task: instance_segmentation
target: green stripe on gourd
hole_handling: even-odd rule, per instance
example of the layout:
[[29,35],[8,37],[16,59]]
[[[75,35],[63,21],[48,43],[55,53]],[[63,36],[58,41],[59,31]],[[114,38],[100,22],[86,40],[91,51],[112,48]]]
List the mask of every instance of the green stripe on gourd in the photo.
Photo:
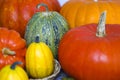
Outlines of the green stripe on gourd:
[[[45,12],[38,12],[35,14],[33,16],[29,21],[27,25],[27,27],[25,33],[25,39],[27,43],[27,47],[28,46],[34,41],[35,41],[35,37],[38,36],[39,36],[41,42],[45,42],[50,48],[55,58],[57,58],[57,54],[58,46],[59,42],[64,34],[68,31],[68,25],[66,21],[58,12],[52,11],[47,11]],[[40,7],[42,5],[43,6],[46,4],[39,4]],[[47,6],[46,9],[48,9]]]

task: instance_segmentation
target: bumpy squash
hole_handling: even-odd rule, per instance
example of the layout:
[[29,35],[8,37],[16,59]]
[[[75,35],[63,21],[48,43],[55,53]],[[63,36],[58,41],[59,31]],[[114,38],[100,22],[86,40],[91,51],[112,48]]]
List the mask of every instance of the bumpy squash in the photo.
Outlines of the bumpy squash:
[[[16,62],[11,65],[8,65],[1,69],[0,74],[0,80],[29,80],[28,77],[27,73],[24,71],[24,69],[18,66],[17,65],[17,64],[21,64],[21,62]],[[6,77],[6,75],[7,75],[7,76]]]
[[0,69],[6,65],[8,64],[12,64],[17,61],[21,61],[23,64],[20,66],[25,67],[25,61],[26,47],[26,41],[22,38],[21,38],[19,33],[14,30],[10,30],[6,28],[0,27]]
[[26,55],[26,69],[29,75],[33,78],[43,78],[48,76],[51,75],[54,70],[54,60],[53,55],[49,47],[43,42],[39,42],[39,38],[37,35],[36,40],[36,41],[30,44],[28,47]]
[[65,19],[58,13],[54,11],[48,11],[48,7],[44,4],[40,4],[39,6],[38,4],[38,8],[42,6],[45,6],[46,8],[46,12],[38,12],[35,14],[34,15],[30,20],[27,25],[27,28],[25,32],[25,39],[27,43],[27,46],[34,41],[35,41],[35,37],[38,36],[39,36],[40,40],[40,41],[44,42],[49,46],[52,51],[52,54],[53,52],[55,59],[57,56],[57,50],[59,42],[64,33],[68,31],[68,25]]

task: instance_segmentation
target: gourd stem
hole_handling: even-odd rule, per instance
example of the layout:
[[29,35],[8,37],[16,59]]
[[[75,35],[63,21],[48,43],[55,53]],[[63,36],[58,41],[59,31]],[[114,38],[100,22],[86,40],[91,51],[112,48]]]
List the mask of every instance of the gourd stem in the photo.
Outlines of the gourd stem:
[[8,48],[3,48],[2,51],[3,54],[6,55],[15,55],[16,53]]
[[106,11],[105,11],[101,14],[100,18],[97,29],[96,36],[99,37],[104,37],[106,34],[105,27],[106,15]]
[[14,62],[10,67],[11,69],[15,69],[16,65],[21,64],[23,63],[21,62]]
[[49,10],[47,5],[43,3],[41,3],[36,6],[37,8],[38,9],[43,6],[44,7],[46,8],[46,12],[50,11]]
[[40,36],[36,36],[35,41],[37,43],[39,43],[40,42],[39,37]]

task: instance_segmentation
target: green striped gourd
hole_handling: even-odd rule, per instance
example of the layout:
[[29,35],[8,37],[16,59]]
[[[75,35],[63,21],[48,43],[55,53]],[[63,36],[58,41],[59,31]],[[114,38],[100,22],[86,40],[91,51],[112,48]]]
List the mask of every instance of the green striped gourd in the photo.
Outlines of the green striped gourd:
[[27,46],[31,45],[29,44],[35,41],[35,37],[38,36],[39,36],[41,42],[45,42],[50,48],[52,52],[54,57],[57,58],[57,53],[58,53],[57,51],[59,42],[64,34],[68,31],[68,24],[64,18],[57,12],[53,11],[49,11],[47,5],[43,4],[39,4],[38,6],[37,4],[37,8],[41,8],[39,7],[43,6],[47,9],[46,10],[45,12],[39,12],[35,13],[31,19],[29,21],[26,28],[25,35],[25,39],[27,43]]

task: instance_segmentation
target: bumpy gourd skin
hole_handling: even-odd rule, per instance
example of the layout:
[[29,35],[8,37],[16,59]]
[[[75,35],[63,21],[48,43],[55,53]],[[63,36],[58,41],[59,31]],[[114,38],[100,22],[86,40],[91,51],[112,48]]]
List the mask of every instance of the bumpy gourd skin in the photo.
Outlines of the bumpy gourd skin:
[[38,43],[34,42],[30,44],[27,50],[26,57],[26,69],[29,75],[33,78],[43,78],[48,76],[52,74],[54,70],[54,59],[52,53],[50,49],[45,43],[41,42]]
[[59,13],[50,11],[45,11],[47,12],[39,12],[34,15],[29,22],[28,22],[26,31],[25,32],[25,39],[27,43],[27,46],[34,41],[36,36],[39,36],[40,40],[40,41],[44,42],[49,46],[52,51],[53,54],[56,59],[57,57],[57,51],[59,42],[64,34],[65,33],[68,31],[68,26],[67,22]]

